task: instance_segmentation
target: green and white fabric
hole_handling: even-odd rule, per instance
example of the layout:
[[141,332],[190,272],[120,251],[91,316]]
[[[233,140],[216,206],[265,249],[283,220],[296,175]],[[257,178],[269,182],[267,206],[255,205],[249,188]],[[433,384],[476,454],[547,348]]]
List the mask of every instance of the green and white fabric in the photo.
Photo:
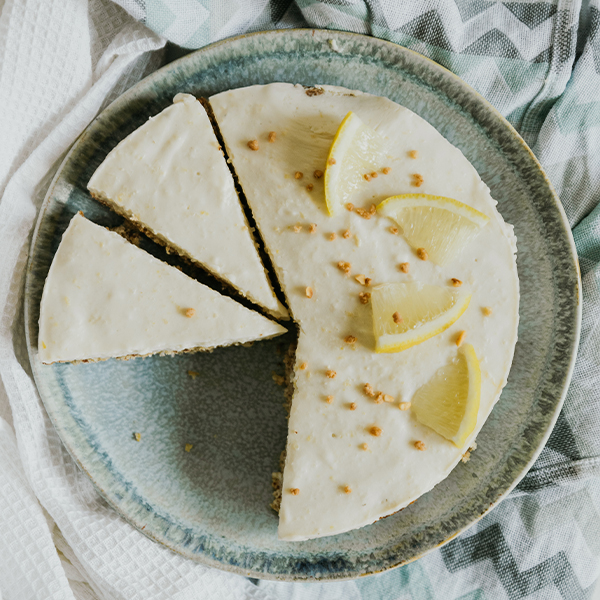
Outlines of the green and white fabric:
[[589,597],[599,571],[600,541],[600,203],[600,2],[581,3],[575,0],[496,2],[484,0],[423,0],[411,3],[394,0],[288,0],[227,2],[158,0],[116,0],[119,4],[157,33],[186,48],[196,48],[238,33],[275,28],[306,27],[335,29],[368,34],[401,44],[433,59],[461,77],[488,100],[515,126],[540,160],[562,200],[573,230],[580,258],[583,281],[583,326],[579,355],[568,397],[552,436],[532,470],[508,499],[469,531],[423,559],[389,573],[350,583],[311,585],[258,583],[281,598],[298,599],[310,598],[496,600],[505,598],[576,599]]

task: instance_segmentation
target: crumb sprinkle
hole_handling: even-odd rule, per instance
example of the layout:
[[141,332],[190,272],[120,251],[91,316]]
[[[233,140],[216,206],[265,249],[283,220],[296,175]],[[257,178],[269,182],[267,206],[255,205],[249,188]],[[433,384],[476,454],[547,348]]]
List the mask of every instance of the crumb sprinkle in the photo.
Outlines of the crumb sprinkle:
[[347,485],[344,488],[344,493],[346,494],[350,494],[352,491],[351,487]]
[[405,262],[398,264],[398,268],[401,272],[405,273],[408,273],[410,269],[410,263],[406,262]]
[[413,174],[412,177],[411,185],[416,186],[414,187],[419,187],[424,183],[424,179],[422,175],[418,174]]
[[337,373],[335,370],[326,370],[325,374],[327,378],[333,379],[336,377]]
[[197,371],[192,370],[188,370],[187,373],[187,375],[191,377],[194,380],[200,373]]
[[349,275],[351,271],[351,263],[342,261],[337,262],[337,267],[346,274]]
[[353,236],[350,230],[345,230],[342,235],[342,236],[344,239],[348,239]]
[[460,332],[459,333],[456,339],[456,346],[459,347],[461,346],[465,339],[467,334],[465,330],[464,330]]
[[411,406],[411,402],[400,402],[398,406],[401,411],[405,411],[409,409]]
[[363,387],[363,390],[366,395],[370,397],[374,397],[375,395],[373,388],[370,383],[365,383]]
[[378,173],[375,171],[374,171],[370,173],[370,177],[373,179],[378,177]]
[[298,488],[290,488],[290,490],[289,490],[292,495],[299,495],[300,491]]
[[366,304],[368,303],[371,296],[371,294],[367,292],[362,292],[360,293],[359,294],[359,299],[362,304]]
[[394,235],[398,235],[399,231],[397,227],[393,226],[392,225],[389,229],[392,234]]
[[414,442],[414,446],[417,450],[422,451],[426,450],[426,448],[425,443],[419,440]]
[[453,287],[458,287],[462,286],[462,281],[456,278],[451,278],[451,283]]
[[487,306],[482,308],[482,313],[483,311],[484,316],[489,316],[491,315],[493,311],[491,307]]
[[193,308],[189,308],[185,310],[185,316],[188,318],[192,318],[196,313],[195,309]]
[[323,175],[323,171],[317,169],[317,170],[314,171],[313,175],[315,179],[320,179]]
[[297,224],[293,226],[293,230],[295,233],[299,233],[302,229],[302,226]]
[[313,297],[313,289],[309,286],[308,285],[305,289],[305,293],[306,297],[310,299],[311,298]]
[[271,131],[268,135],[268,142],[270,143],[274,143],[276,140],[276,133],[275,131]]
[[133,438],[134,438],[136,442],[140,442],[141,440],[141,433],[136,432],[133,434]]
[[364,443],[360,446],[363,451],[365,451],[369,449],[369,447],[367,443]]
[[299,367],[300,370],[306,370],[308,366],[307,362],[304,362],[300,364]]
[[317,228],[317,224],[313,223],[311,223],[309,227],[309,233],[312,234],[316,233]]
[[393,313],[392,318],[394,322],[394,323],[399,324],[403,322],[403,319],[399,313],[397,311]]
[[326,401],[328,404],[332,404],[334,399],[334,397],[333,395],[329,395],[326,397]]
[[373,426],[369,428],[369,433],[373,436],[377,437],[381,436],[382,432],[382,430],[380,427],[376,426]]
[[345,343],[350,344],[355,344],[357,340],[357,338],[356,337],[352,335],[349,335],[344,338]]
[[330,165],[335,165],[336,163],[336,162],[335,158],[332,157],[328,159],[327,163]]
[[306,187],[307,191],[311,192],[313,190],[314,186],[312,183],[310,183],[306,185]]
[[351,202],[347,202],[349,203],[346,203],[346,209],[351,212],[354,210],[354,206]]
[[418,248],[416,251],[417,257],[422,260],[425,261],[427,261],[429,257],[427,251],[423,248]]
[[303,173],[299,171],[296,171],[294,175],[295,179],[302,179],[303,177]]
[[382,173],[386,175],[390,173],[391,169],[390,167],[385,167],[382,169]]
[[335,232],[331,232],[333,233],[330,233],[329,238],[330,241],[334,241],[337,237],[337,234]]
[[350,404],[349,409],[353,411],[356,410],[357,406],[358,405],[354,402]]
[[411,159],[416,159],[418,156],[418,151],[416,150],[410,150],[408,154]]
[[185,452],[189,452],[188,453],[192,450],[193,446],[193,444],[187,443],[184,448]]
[[249,148],[253,151],[258,151],[259,149],[259,145],[257,140],[251,140],[247,142],[248,149]]
[[371,179],[371,178],[370,174],[366,173],[364,174],[363,175],[363,179],[367,180],[365,181],[370,181]]

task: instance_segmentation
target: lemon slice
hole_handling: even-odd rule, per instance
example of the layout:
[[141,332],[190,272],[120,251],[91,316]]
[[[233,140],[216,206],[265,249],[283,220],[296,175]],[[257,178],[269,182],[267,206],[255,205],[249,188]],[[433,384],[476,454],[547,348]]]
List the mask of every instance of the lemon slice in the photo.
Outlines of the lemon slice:
[[476,427],[480,401],[481,379],[480,365],[472,345],[463,344],[452,362],[438,370],[431,380],[418,389],[413,397],[411,406],[417,420],[435,431],[461,449]]
[[446,265],[464,249],[479,233],[489,220],[486,215],[459,201],[449,198],[424,194],[406,194],[386,198],[377,208],[379,213],[391,218],[402,227],[404,237],[414,249],[424,248],[432,261],[439,265]]
[[376,341],[376,353],[400,352],[420,343],[442,332],[449,327],[462,315],[469,305],[471,295],[468,291],[414,282],[409,283],[391,283],[381,284],[373,288],[371,295],[373,315],[373,325]]
[[361,186],[366,184],[363,174],[373,172],[382,166],[383,158],[384,139],[376,132],[365,124],[353,112],[349,112],[341,123],[335,135],[327,158],[324,181],[325,198],[329,214],[333,215],[341,207],[348,202],[353,193]]

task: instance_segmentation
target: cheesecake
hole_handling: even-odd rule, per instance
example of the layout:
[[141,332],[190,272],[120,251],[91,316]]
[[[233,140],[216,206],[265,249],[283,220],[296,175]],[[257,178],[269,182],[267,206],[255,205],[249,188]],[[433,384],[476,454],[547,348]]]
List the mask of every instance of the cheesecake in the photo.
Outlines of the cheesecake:
[[202,284],[130,243],[118,234],[95,224],[78,214],[73,217],[63,236],[45,282],[40,308],[38,350],[40,360],[47,364],[58,362],[89,361],[205,350],[269,338],[285,333],[286,329],[277,323]]
[[288,313],[274,293],[258,253],[255,240],[238,198],[232,177],[205,109],[195,97],[188,94],[178,94],[171,105],[130,134],[112,149],[94,173],[87,185],[91,195],[105,204],[172,251],[205,269],[276,318],[288,318]]
[[[227,153],[261,235],[299,333],[292,382],[294,386],[280,495],[278,534],[281,540],[296,541],[342,533],[374,522],[407,506],[443,480],[468,453],[507,381],[517,338],[519,297],[514,228],[504,222],[489,191],[470,162],[431,125],[411,111],[387,99],[328,85],[311,88],[283,83],[230,90],[208,98]],[[458,285],[470,295],[468,306],[451,326],[429,339],[400,352],[377,353],[370,296],[377,285],[398,283],[453,288]],[[427,253],[411,246],[396,222],[375,208],[389,197],[416,193],[451,199],[480,213],[484,226],[455,259],[441,265],[427,259]],[[459,446],[422,423],[409,405],[415,394],[457,360],[457,346],[465,342],[480,369],[480,400],[473,429]],[[348,203],[331,215],[324,198],[324,175],[331,146],[342,119],[351,111],[382,140],[380,166],[357,180]]]

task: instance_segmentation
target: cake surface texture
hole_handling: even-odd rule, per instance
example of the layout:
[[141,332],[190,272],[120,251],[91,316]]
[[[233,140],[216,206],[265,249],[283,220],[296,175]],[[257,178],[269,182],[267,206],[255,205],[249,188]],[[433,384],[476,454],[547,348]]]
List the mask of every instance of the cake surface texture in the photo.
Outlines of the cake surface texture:
[[195,97],[188,94],[178,94],[171,105],[130,134],[109,153],[90,179],[88,188],[93,196],[127,218],[180,255],[205,268],[217,277],[230,284],[241,294],[262,307],[275,318],[288,318],[287,311],[276,297],[269,282],[236,192],[233,180],[205,109]]
[[97,225],[77,213],[70,223],[55,255],[44,286],[40,311],[38,349],[42,363],[104,359],[212,348],[272,337],[285,333],[285,328],[198,282],[133,245],[116,233]]
[[[226,91],[209,99],[229,156],[272,261],[299,332],[280,512],[279,537],[285,540],[302,540],[340,533],[372,523],[403,508],[445,478],[470,448],[506,383],[517,339],[519,290],[516,262],[516,240],[511,226],[504,223],[487,188],[465,156],[421,117],[387,99],[327,85],[310,91],[299,85],[278,83]],[[452,287],[454,278],[472,295],[468,308],[448,330],[402,352],[376,354],[367,277],[373,284],[400,282]],[[457,257],[444,267],[420,258],[391,221],[371,208],[391,196],[416,192],[452,198],[490,217],[482,232]],[[460,448],[416,420],[412,411],[399,408],[457,355],[457,338],[461,335],[475,350],[481,369],[481,393],[476,428]],[[385,168],[358,185],[352,196],[353,210],[342,209],[330,217],[324,200],[323,173],[334,135],[349,110],[385,139]],[[365,385],[388,396],[383,403],[365,392]]]

